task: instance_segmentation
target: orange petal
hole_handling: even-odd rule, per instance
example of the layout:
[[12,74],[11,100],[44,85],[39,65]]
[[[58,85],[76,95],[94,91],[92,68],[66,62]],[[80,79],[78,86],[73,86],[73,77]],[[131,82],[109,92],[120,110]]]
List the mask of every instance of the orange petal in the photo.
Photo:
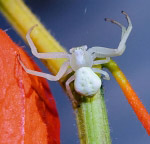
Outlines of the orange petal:
[[31,69],[40,71],[38,67],[35,64],[23,50],[12,41],[6,33],[0,30],[0,93],[1,91],[0,98],[0,143],[3,144],[22,144],[20,143],[29,144],[41,144],[39,143],[46,144],[48,143],[53,144],[60,144],[60,123],[57,111],[55,102],[51,93],[48,87],[48,84],[45,79],[31,75],[27,74],[23,69],[19,63],[17,57],[18,53],[20,55],[21,59],[27,67]]

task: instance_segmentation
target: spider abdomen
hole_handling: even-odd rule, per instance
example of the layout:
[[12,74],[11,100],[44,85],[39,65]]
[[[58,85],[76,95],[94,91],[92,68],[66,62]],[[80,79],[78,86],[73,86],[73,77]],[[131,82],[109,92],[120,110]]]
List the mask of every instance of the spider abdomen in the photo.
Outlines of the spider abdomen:
[[76,91],[82,95],[87,96],[91,96],[95,94],[96,94],[96,93],[99,89],[101,86],[101,80],[93,71],[90,67],[81,67],[83,68],[79,68],[75,73],[75,77],[74,86]]

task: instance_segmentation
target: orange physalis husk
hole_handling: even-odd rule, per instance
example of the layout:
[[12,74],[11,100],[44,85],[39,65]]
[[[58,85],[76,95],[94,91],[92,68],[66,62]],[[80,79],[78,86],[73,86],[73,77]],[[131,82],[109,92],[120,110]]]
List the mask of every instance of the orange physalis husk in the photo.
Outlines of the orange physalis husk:
[[16,56],[19,55],[24,64],[29,68],[34,70],[41,71],[36,65],[24,51],[12,41],[9,37],[4,31],[0,30],[0,144],[18,144],[48,144],[46,143],[55,144],[60,144],[60,123],[54,99],[48,87],[48,84],[45,79],[35,76],[26,73],[21,66]]

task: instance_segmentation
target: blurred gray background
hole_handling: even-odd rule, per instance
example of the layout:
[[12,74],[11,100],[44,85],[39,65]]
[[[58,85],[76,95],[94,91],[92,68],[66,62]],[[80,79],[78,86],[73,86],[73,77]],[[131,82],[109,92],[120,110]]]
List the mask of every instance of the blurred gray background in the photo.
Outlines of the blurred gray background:
[[[113,58],[118,64],[130,82],[150,114],[150,42],[150,1],[148,0],[98,0],[25,0],[26,3],[38,17],[55,38],[59,41],[62,46],[68,50],[73,47],[84,45],[88,45],[88,47],[97,46],[103,46],[112,48],[116,48],[118,45],[120,40],[121,32],[120,28],[115,25],[104,21],[104,17],[112,18],[127,26],[126,18],[121,13],[122,10],[126,11],[132,20],[133,30],[127,42],[127,47],[125,53],[121,56]],[[110,81],[103,80],[105,91],[105,100],[107,108],[109,121],[111,132],[112,144],[150,144],[150,138],[135,115],[118,85],[111,74],[109,72],[111,79]],[[61,122],[61,144],[79,144],[75,118],[71,105],[71,104],[65,94],[62,95],[64,92],[57,82],[49,82],[53,94],[56,100],[58,110]],[[16,43],[25,47],[24,49],[29,53],[31,57],[35,59],[44,72],[49,72],[40,61],[32,56],[30,50],[11,27],[1,14],[0,19],[1,22],[0,27],[3,29],[11,28],[7,32]]]

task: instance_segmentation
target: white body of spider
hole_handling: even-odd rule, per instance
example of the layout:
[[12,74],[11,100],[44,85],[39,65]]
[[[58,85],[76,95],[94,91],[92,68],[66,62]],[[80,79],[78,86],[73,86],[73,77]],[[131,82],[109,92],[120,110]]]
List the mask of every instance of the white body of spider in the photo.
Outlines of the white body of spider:
[[82,67],[78,69],[75,73],[74,87],[76,91],[82,95],[87,96],[92,96],[98,91],[101,86],[101,80],[93,71],[90,67]]
[[91,96],[95,94],[97,92],[101,85],[101,79],[93,72],[92,67],[93,63],[93,59],[92,55],[88,52],[87,51],[87,46],[83,46],[79,47],[70,49],[70,53],[72,53],[70,60],[70,64],[71,68],[75,71],[74,78],[74,87],[76,91],[82,95],[87,96]]
[[[98,46],[87,49],[87,46],[83,46],[70,49],[70,55],[69,53],[61,52],[39,53],[38,53],[36,48],[31,38],[30,39],[30,34],[33,29],[35,26],[32,27],[28,32],[26,36],[28,42],[31,48],[33,55],[37,57],[43,59],[62,58],[66,58],[69,60],[65,62],[64,62],[56,76],[55,76],[41,72],[39,72],[32,70],[28,69],[23,63],[19,57],[18,58],[19,61],[22,66],[27,73],[45,78],[52,81],[56,81],[73,71],[75,72],[66,82],[66,89],[72,101],[76,102],[73,95],[69,85],[73,80],[74,82],[74,86],[76,91],[80,94],[86,96],[90,96],[94,95],[98,91],[101,86],[101,79],[94,73],[99,73],[104,75],[104,79],[110,80],[108,73],[102,70],[97,68],[93,68],[93,65],[103,64],[109,62],[111,56],[112,57],[122,55],[126,47],[126,42],[129,35],[132,29],[132,26],[131,21],[128,15],[124,12],[121,12],[125,15],[129,25],[128,26],[127,28],[125,27],[121,24],[116,21],[110,19],[106,19],[104,20],[109,21],[117,25],[122,28],[122,33],[121,40],[117,49],[112,49]],[[95,58],[105,58],[101,60],[95,60]],[[72,68],[68,69],[68,67],[69,66]]]

